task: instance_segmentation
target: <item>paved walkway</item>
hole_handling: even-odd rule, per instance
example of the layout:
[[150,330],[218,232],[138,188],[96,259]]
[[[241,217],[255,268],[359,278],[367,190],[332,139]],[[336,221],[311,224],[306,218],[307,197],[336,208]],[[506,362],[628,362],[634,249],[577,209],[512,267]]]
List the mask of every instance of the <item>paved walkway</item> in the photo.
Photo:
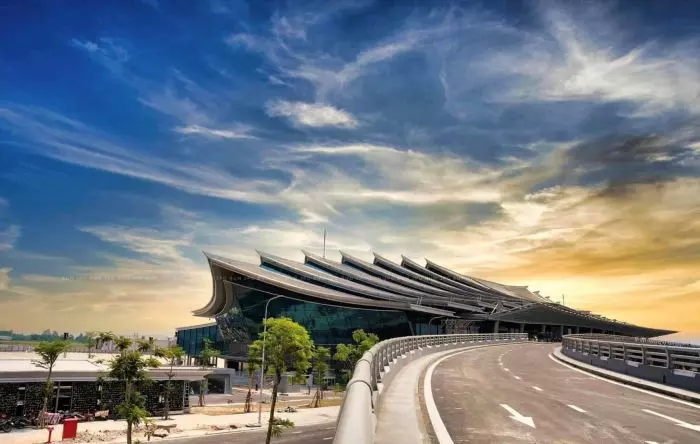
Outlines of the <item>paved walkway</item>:
[[[170,424],[175,423],[178,429],[167,438],[196,437],[220,433],[236,434],[258,429],[245,427],[246,424],[257,422],[258,412],[245,414],[223,415],[186,414],[173,416],[169,421],[156,421]],[[338,406],[309,409],[300,409],[295,413],[277,413],[276,417],[288,419],[294,422],[297,427],[324,424],[334,425],[339,411]],[[102,431],[113,431],[114,438],[98,442],[105,443],[123,443],[127,440],[124,435],[118,436],[118,432],[126,430],[126,421],[110,421],[83,422],[78,424],[79,438],[81,432],[98,433]],[[45,443],[48,435],[47,430],[40,430],[28,429],[26,430],[15,430],[8,434],[3,434],[0,440],[3,444],[32,444]],[[54,427],[52,442],[60,441],[62,433],[62,424]],[[134,432],[134,438],[145,442],[142,432]],[[269,412],[263,412],[263,426],[267,425]],[[229,431],[232,424],[241,428],[234,431]],[[151,442],[157,443],[162,438],[152,438]]]
[[430,363],[447,354],[455,352],[461,349],[453,349],[431,354],[419,358],[400,369],[385,391],[382,395],[381,406],[378,416],[375,438],[375,444],[426,444],[430,441],[422,414],[418,393],[420,377],[424,370]]

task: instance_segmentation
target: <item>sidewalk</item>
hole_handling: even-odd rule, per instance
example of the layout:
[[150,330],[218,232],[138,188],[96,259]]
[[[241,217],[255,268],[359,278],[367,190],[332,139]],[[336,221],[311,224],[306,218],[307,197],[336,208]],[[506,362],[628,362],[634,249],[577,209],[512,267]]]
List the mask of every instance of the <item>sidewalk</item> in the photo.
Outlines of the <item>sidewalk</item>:
[[[428,365],[443,356],[461,351],[462,347],[428,354],[416,359],[400,369],[389,385],[386,392],[382,394],[381,407],[377,415],[378,419],[376,429],[375,444],[423,444],[430,443],[430,437],[426,428],[426,423],[420,403],[419,389],[421,376]],[[464,349],[473,348],[475,345],[465,345]]]
[[[255,413],[224,415],[185,414],[174,416],[166,422],[154,417],[155,423],[172,424],[178,425],[167,438],[151,437],[151,442],[165,441],[174,438],[194,437],[224,433],[235,434],[253,430],[259,430],[259,428],[248,428],[245,424],[256,423],[259,415]],[[98,442],[106,444],[125,443],[126,422],[122,420],[116,421],[103,421],[78,423],[78,439],[69,442],[75,443]],[[309,409],[300,409],[295,413],[276,413],[276,417],[292,420],[297,427],[322,424],[335,424],[339,409],[338,406]],[[8,434],[2,434],[0,441],[4,444],[34,444],[45,443],[48,435],[48,430],[28,430],[15,430]],[[52,442],[60,442],[63,425],[56,425],[53,432]],[[138,439],[145,443],[146,439],[141,431],[134,431],[134,440]],[[262,423],[266,428],[270,412],[263,412]],[[240,428],[235,430],[229,427],[234,424]]]

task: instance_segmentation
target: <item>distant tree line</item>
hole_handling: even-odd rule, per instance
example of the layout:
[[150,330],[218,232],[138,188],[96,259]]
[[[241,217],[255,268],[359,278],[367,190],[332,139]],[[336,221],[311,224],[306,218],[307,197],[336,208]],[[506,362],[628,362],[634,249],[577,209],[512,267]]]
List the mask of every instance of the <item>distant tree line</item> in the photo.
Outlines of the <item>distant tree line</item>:
[[[64,334],[53,331],[47,329],[40,333],[29,333],[25,334],[13,332],[12,330],[0,330],[0,337],[6,336],[11,338],[15,341],[51,341],[59,339],[64,340]],[[81,333],[76,336],[74,334],[68,333],[65,339],[68,341],[88,344],[89,340],[89,337],[86,331],[85,333]]]

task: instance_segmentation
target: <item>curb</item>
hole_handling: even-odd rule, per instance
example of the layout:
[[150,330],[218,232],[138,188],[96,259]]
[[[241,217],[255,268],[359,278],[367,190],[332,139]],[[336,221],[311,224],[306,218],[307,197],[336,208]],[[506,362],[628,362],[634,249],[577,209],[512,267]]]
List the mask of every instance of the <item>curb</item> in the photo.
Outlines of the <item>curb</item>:
[[651,385],[646,381],[639,378],[630,377],[629,375],[617,375],[613,372],[600,369],[578,361],[572,358],[565,356],[561,352],[559,347],[550,355],[555,359],[562,363],[569,365],[585,372],[629,386],[660,394],[696,404],[700,405],[700,395],[679,393],[675,390],[671,390],[672,387],[667,388],[662,386]]

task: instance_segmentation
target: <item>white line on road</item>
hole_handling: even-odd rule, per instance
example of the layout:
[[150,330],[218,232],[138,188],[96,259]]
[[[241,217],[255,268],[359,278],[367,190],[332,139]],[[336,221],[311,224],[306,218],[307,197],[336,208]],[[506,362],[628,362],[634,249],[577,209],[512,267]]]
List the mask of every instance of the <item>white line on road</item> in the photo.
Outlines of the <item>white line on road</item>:
[[327,437],[322,439],[325,441],[330,440],[334,438],[332,437]]
[[574,410],[581,413],[586,413],[586,410],[583,409],[574,405],[569,405],[567,406]]
[[504,371],[509,372],[511,371],[507,368],[504,368]]
[[441,362],[454,356],[478,350],[489,347],[490,346],[477,346],[449,354],[438,359],[427,368],[424,378],[424,399],[428,416],[436,438],[439,444],[455,444],[448,432],[435,403],[432,392],[432,376],[435,369]]
[[532,388],[536,390],[537,391],[543,392],[542,391],[544,390],[542,389],[541,388],[536,386],[532,386]]
[[700,425],[696,425],[690,424],[681,420],[650,410],[646,409],[642,409],[644,412],[666,419],[675,423],[679,426],[700,432]]
[[556,358],[551,354],[549,354],[549,358],[553,361],[558,364],[585,375],[605,382],[627,388],[636,391],[660,398],[661,398],[693,408],[700,409],[700,404],[696,404],[666,395],[657,393],[647,390],[625,384],[602,377],[578,368],[561,361]]
[[533,428],[536,428],[534,421],[532,417],[527,417],[521,414],[511,407],[506,404],[500,404],[502,408],[503,408],[511,414],[511,418],[517,421],[527,425]]
[[645,441],[645,444],[659,444],[658,442],[654,441]]
[[521,380],[522,378],[516,375],[513,375],[514,378],[518,380]]

